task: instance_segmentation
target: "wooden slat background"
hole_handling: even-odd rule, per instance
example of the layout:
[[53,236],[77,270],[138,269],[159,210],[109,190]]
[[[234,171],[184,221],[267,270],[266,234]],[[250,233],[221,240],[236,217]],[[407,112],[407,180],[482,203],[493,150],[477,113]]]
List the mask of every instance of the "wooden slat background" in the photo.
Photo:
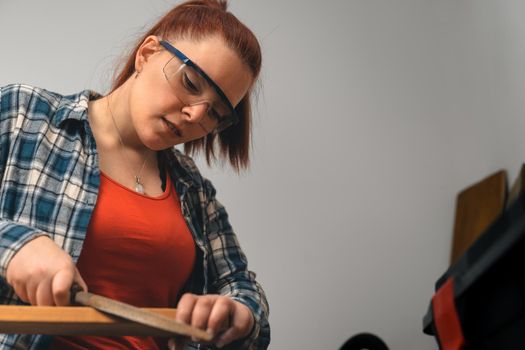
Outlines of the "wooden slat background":
[[494,220],[502,214],[506,204],[507,190],[506,171],[502,170],[487,177],[463,190],[457,195],[454,230],[452,246],[451,265],[463,254],[478,237]]

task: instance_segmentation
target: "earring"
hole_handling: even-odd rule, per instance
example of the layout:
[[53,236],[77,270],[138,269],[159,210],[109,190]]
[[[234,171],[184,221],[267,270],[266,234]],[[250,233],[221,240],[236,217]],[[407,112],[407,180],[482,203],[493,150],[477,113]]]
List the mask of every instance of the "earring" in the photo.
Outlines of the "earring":
[[140,72],[138,71],[136,71],[135,74],[135,79],[138,78]]

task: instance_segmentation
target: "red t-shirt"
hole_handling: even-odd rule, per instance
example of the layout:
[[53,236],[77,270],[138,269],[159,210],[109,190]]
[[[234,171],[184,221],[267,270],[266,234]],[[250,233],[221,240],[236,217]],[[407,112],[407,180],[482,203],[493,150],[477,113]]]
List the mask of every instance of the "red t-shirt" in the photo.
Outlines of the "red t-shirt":
[[[151,197],[139,194],[121,185],[102,173],[98,199],[88,229],[82,252],[77,263],[77,267],[90,292],[141,307],[174,307],[177,295],[192,271],[195,255],[194,241],[182,214],[178,197],[168,175],[165,192],[158,197]],[[54,338],[51,349],[149,349],[166,348],[167,339],[148,337],[131,337],[66,336]]]

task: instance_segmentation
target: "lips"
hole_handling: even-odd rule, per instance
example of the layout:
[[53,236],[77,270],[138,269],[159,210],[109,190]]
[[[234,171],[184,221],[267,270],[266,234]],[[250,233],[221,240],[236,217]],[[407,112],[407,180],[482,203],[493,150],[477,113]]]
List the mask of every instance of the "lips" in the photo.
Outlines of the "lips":
[[170,122],[166,119],[163,117],[162,119],[170,131],[174,134],[179,137],[182,137],[182,133],[181,132],[174,124]]

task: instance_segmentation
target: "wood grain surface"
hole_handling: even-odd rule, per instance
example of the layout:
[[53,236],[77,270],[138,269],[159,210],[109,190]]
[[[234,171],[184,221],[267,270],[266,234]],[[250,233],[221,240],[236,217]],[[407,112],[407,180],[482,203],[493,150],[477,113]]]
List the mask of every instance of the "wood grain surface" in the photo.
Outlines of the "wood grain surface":
[[[137,336],[173,336],[173,333],[146,326],[98,311],[90,307],[77,306],[65,307],[23,306],[0,305],[0,333],[33,334],[66,335],[91,335],[114,336],[132,335]],[[175,317],[176,310],[172,308],[140,308],[142,309],[163,315],[171,318]]]
[[173,317],[169,317],[148,311],[123,302],[118,301],[110,298],[95,294],[78,290],[79,287],[73,290],[74,301],[78,304],[91,307],[109,314],[124,318],[147,326],[152,327],[168,332],[199,339],[206,341],[212,341],[213,335],[205,331],[182,322],[176,321]]
[[466,188],[457,195],[454,230],[451,257],[451,264],[453,264],[470,246],[478,237],[495,219],[501,215],[505,207],[507,192],[506,171],[501,170]]

